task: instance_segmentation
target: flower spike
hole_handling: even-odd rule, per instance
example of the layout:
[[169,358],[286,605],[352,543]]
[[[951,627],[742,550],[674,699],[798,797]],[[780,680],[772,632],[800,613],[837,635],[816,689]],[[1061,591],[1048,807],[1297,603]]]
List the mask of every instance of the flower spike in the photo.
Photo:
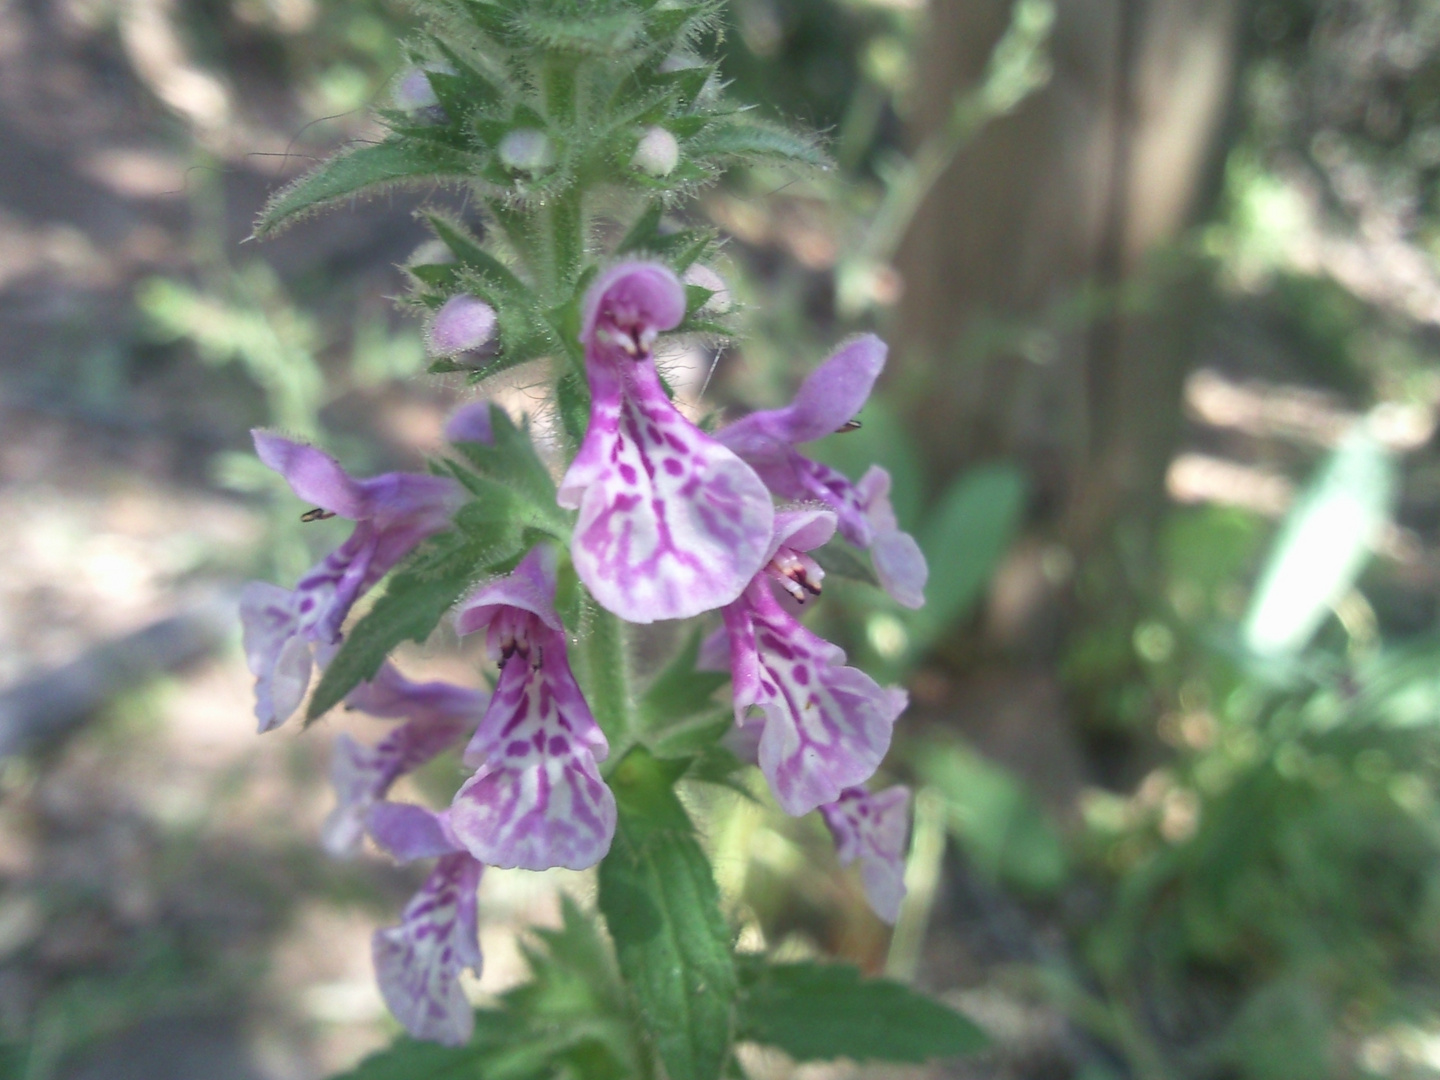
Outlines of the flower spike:
[[353,604],[425,538],[447,527],[464,494],[458,484],[444,477],[392,472],[361,481],[350,477],[331,456],[313,447],[258,430],[252,433],[260,460],[283,476],[296,495],[330,515],[337,515],[357,522],[350,538],[302,577],[293,591],[255,581],[245,586],[240,606],[247,663],[256,680],[256,713],[261,733],[279,726],[297,709],[309,683],[313,663],[338,643],[341,627]]
[[581,331],[592,400],[590,422],[583,444],[560,484],[558,502],[580,512],[571,547],[577,574],[600,604],[628,621],[641,623],[692,616],[734,602],[763,564],[774,515],[770,494],[756,472],[729,449],[695,427],[671,404],[656,373],[652,348],[657,335],[680,324],[685,312],[685,292],[675,274],[659,263],[625,261],[602,274],[586,293]]
[[776,495],[786,499],[819,501],[836,512],[840,534],[854,545],[869,549],[882,587],[899,603],[912,609],[923,606],[928,567],[915,539],[899,529],[889,498],[890,476],[883,468],[874,465],[857,484],[836,470],[802,455],[795,447],[844,429],[864,405],[886,361],[887,347],[877,336],[866,334],[841,347],[805,380],[789,407],[755,412],[720,430],[716,437],[753,467]]
[[450,823],[458,840],[478,859],[489,865],[540,870],[558,866],[581,870],[598,862],[609,849],[617,822],[614,796],[600,778],[597,762],[608,756],[608,746],[569,668],[565,635],[553,605],[555,581],[553,552],[543,545],[531,551],[511,575],[478,589],[460,608],[455,621],[460,634],[486,630],[489,654],[502,665],[500,677],[487,711],[466,750],[465,761],[479,769],[457,794],[450,810]]

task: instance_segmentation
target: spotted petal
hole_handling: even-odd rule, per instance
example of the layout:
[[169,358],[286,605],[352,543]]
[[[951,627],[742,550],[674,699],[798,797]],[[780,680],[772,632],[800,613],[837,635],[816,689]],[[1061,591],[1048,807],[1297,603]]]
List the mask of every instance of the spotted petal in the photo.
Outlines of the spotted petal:
[[473,1011],[458,980],[463,967],[479,972],[482,960],[478,942],[476,891],[483,867],[467,853],[443,855],[404,911],[399,925],[378,930],[372,940],[372,953],[381,993],[390,1010],[412,1036],[454,1046],[465,1045],[473,1031]]
[[744,600],[725,609],[725,622],[729,637],[737,724],[752,722],[747,715],[752,705],[761,708],[763,726],[757,760],[783,810],[797,817],[836,799],[845,788],[861,784],[873,774],[888,749],[894,722],[908,701],[903,690],[881,687],[860,670],[844,666],[845,653],[808,630],[780,606],[767,582],[762,579],[747,589]]
[[571,546],[576,572],[600,604],[629,621],[642,623],[691,616],[732,602],[762,565],[773,518],[771,496],[756,473],[731,451],[700,431],[673,407],[656,374],[651,346],[655,333],[675,326],[684,313],[684,291],[672,272],[658,264],[628,263],[612,269],[587,292],[584,341],[592,401],[590,423],[584,442],[559,487],[559,504],[580,510]]
[[514,655],[505,663],[489,708],[466,752],[466,761],[481,763],[478,772],[458,791],[449,814],[454,834],[476,858],[489,865],[539,870],[559,866],[582,870],[598,862],[609,849],[617,819],[614,797],[600,777],[596,762],[608,755],[608,746],[573,678],[565,652],[563,635],[537,625],[531,629],[531,656]]
[[895,923],[905,892],[904,865],[909,829],[909,790],[901,785],[873,795],[858,787],[846,789],[835,802],[821,806],[820,810],[836,841],[838,858],[845,866],[859,858],[867,898],[878,915],[887,922]]

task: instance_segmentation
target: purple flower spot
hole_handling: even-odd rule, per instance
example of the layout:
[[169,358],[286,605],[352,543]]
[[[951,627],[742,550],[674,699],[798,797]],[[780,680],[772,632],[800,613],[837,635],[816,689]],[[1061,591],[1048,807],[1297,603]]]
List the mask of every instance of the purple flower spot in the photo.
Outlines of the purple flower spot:
[[796,664],[792,671],[792,675],[796,683],[803,686],[808,685],[810,678],[809,668],[803,664]]
[[664,468],[671,476],[679,476],[684,472],[684,468],[682,464],[678,459],[672,458],[666,458],[664,461]]
[[529,745],[527,741],[523,740],[514,740],[507,745],[505,752],[508,757],[523,757],[529,752]]
[[638,477],[636,471],[631,465],[622,463],[619,467],[620,474],[625,483],[629,485],[634,485],[637,481]]
[[569,749],[569,742],[562,736],[557,736],[550,737],[549,744],[549,753],[553,756],[558,756],[568,753]]

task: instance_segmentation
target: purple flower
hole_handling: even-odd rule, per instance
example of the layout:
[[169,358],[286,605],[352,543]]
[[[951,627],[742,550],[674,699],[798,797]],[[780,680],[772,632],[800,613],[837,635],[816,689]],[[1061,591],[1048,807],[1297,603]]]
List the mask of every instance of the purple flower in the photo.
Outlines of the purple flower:
[[872,795],[860,787],[846,788],[834,802],[821,806],[820,810],[836,842],[839,861],[845,866],[859,859],[866,896],[873,910],[887,923],[895,924],[905,894],[904,865],[909,829],[909,790],[901,785]]
[[[819,592],[823,573],[806,552],[826,542],[836,529],[835,515],[829,511],[805,510],[778,513],[766,568],[723,613],[737,725],[761,724],[757,760],[783,810],[796,817],[838,799],[845,789],[862,783],[872,775],[888,749],[895,720],[907,704],[907,694],[899,688],[882,688],[860,670],[844,666],[845,652],[806,629],[778,600],[771,585],[776,582],[797,599]],[[701,661],[714,667],[723,653],[718,639],[711,639]],[[759,707],[760,718],[749,717],[751,706]]]
[[472,442],[491,445],[494,438],[491,414],[491,402],[483,399],[468,403],[456,409],[447,420],[444,427],[444,436],[451,442]]
[[436,311],[429,324],[425,336],[428,355],[432,357],[446,357],[483,348],[493,337],[497,320],[496,312],[486,301],[463,293],[452,296]]
[[438,856],[436,864],[402,914],[399,925],[377,930],[372,939],[372,955],[381,994],[393,1014],[412,1036],[454,1046],[467,1044],[473,1032],[474,1014],[458,980],[462,968],[471,968],[478,976],[483,962],[478,941],[476,890],[484,867],[456,842],[444,817],[417,806],[380,803],[369,812],[369,828],[375,839],[401,861]]
[[564,630],[553,605],[555,583],[553,551],[543,545],[531,551],[512,574],[480,588],[462,604],[455,621],[461,635],[486,629],[488,652],[502,667],[489,707],[466,751],[465,762],[480,768],[458,792],[450,810],[450,822],[457,839],[477,858],[488,865],[539,870],[559,866],[580,870],[598,862],[609,849],[616,823],[615,798],[599,776],[597,763],[608,755],[608,746],[569,668]]
[[656,374],[652,349],[657,333],[678,326],[685,313],[685,291],[670,269],[655,263],[625,262],[603,273],[586,294],[582,326],[592,403],[588,432],[559,488],[559,504],[580,510],[571,551],[577,574],[601,605],[632,623],[687,617],[733,602],[763,565],[774,514],[770,494],[754,470],[714,439],[701,432],[673,407]]
[[864,335],[841,347],[805,380],[789,407],[752,413],[718,432],[717,439],[751,465],[775,494],[785,499],[821,501],[836,512],[840,534],[856,546],[869,549],[881,585],[898,603],[911,608],[923,607],[928,568],[917,543],[909,534],[899,530],[889,498],[890,476],[883,468],[874,465],[857,484],[838,471],[802,455],[795,447],[841,430],[860,411],[885,363],[887,347],[877,336]]
[[331,456],[311,446],[258,430],[252,432],[260,460],[282,475],[296,494],[328,516],[338,515],[357,522],[350,538],[302,577],[292,592],[264,583],[249,583],[242,594],[240,607],[247,664],[256,679],[256,713],[261,732],[273,729],[295,712],[308,686],[316,648],[327,649],[338,642],[342,625],[353,603],[427,537],[446,528],[463,495],[459,484],[446,478],[412,473],[389,473],[360,481],[349,476]]
[[387,662],[370,682],[361,684],[346,697],[346,705],[375,716],[407,720],[372,748],[368,747],[343,734],[337,738],[332,756],[331,775],[338,802],[322,828],[322,841],[328,852],[338,857],[354,854],[359,848],[370,808],[383,799],[396,780],[452,747],[474,729],[490,698],[485,692],[440,682],[415,683],[403,677]]

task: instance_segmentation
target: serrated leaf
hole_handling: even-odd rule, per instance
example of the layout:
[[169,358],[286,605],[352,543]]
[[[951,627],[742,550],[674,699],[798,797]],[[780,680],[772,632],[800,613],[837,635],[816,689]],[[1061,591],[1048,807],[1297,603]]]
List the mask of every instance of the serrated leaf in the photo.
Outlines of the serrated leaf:
[[635,999],[640,1017],[671,1080],[718,1080],[730,1051],[733,1006],[737,988],[729,931],[719,909],[719,896],[708,860],[696,839],[689,818],[670,786],[684,766],[659,761],[641,748],[628,755],[610,778],[619,810],[615,841],[599,872],[599,903],[616,946],[621,971]]
[[467,587],[485,572],[499,568],[516,557],[533,539],[533,516],[509,490],[492,484],[483,500],[470,503],[456,515],[456,528],[428,540],[405,566],[391,577],[384,595],[347,633],[341,648],[326,669],[307,706],[307,720],[314,720],[339,703],[354,686],[373,677],[391,650],[404,641],[423,642]]
[[[472,1080],[481,1075],[483,1062],[504,1043],[512,1022],[501,1010],[478,1010],[475,1015],[476,1027],[471,1041],[463,1047],[450,1047],[431,1042],[402,1037],[389,1046],[366,1057],[353,1069],[335,1076],[330,1080]],[[538,1070],[531,1075],[542,1075]]]
[[556,504],[556,488],[549,471],[536,453],[528,431],[517,427],[503,408],[491,402],[490,408],[492,444],[460,443],[456,447],[483,476],[497,483],[502,483],[533,505],[540,519],[554,523],[562,534],[568,531],[568,520]]
[[431,212],[425,214],[425,219],[440,240],[451,252],[461,265],[473,271],[483,279],[515,295],[523,295],[529,291],[512,271],[487,251],[464,230],[441,214]]
[[686,152],[698,157],[725,157],[752,160],[775,160],[795,162],[822,168],[830,166],[830,160],[814,139],[759,120],[746,119],[712,123],[688,142]]
[[758,958],[742,958],[741,972],[744,986],[739,1005],[739,1037],[779,1048],[800,1062],[841,1058],[916,1063],[931,1059],[977,1053],[989,1042],[981,1029],[967,1018],[940,1003],[889,979],[865,979],[850,965],[819,963],[768,964]]
[[269,201],[259,217],[254,231],[257,236],[269,235],[297,218],[338,200],[402,183],[444,178],[461,179],[467,170],[464,155],[440,147],[421,145],[411,140],[392,137],[381,142],[356,146],[342,152],[281,190]]

